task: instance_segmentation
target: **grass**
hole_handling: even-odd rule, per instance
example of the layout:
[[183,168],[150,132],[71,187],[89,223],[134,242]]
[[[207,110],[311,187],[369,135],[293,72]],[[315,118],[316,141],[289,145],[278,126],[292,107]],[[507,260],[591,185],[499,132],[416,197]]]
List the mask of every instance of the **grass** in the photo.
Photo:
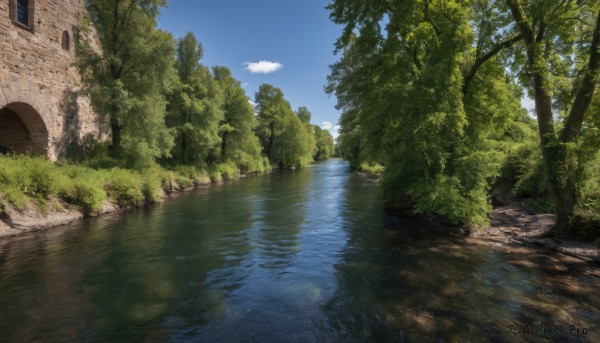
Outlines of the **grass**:
[[374,164],[364,162],[360,164],[359,170],[362,172],[373,175],[381,175],[383,172],[385,168],[381,165],[376,163]]
[[98,167],[99,163],[93,163],[94,168],[86,164],[72,163],[63,161],[54,163],[38,157],[18,156],[0,156],[0,216],[4,215],[6,203],[22,211],[32,204],[43,210],[47,208],[47,201],[52,198],[57,198],[71,205],[77,206],[88,212],[99,211],[106,200],[121,207],[137,206],[154,203],[176,189],[236,178],[241,174],[235,163],[225,163],[204,168],[180,165],[170,169],[163,168],[157,165],[142,171],[122,168],[109,164],[103,164],[107,167]]

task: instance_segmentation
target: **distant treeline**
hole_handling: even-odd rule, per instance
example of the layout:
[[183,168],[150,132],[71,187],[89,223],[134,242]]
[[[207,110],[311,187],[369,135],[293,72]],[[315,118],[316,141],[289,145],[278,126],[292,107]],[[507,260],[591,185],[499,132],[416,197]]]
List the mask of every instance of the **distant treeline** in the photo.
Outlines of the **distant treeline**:
[[[170,33],[158,29],[156,21],[160,8],[166,5],[165,0],[86,0],[89,15],[77,45],[78,65],[83,83],[83,89],[90,97],[94,108],[110,129],[110,142],[104,145],[105,165],[113,164],[141,170],[158,163],[164,166],[193,165],[202,168],[223,163],[234,164],[242,172],[261,172],[275,167],[282,168],[302,167],[315,160],[327,159],[334,154],[334,143],[330,132],[310,124],[311,114],[304,106],[294,112],[280,89],[267,84],[261,85],[255,96],[256,108],[252,106],[241,84],[226,67],[207,67],[200,63],[203,53],[202,46],[191,32],[176,41]],[[85,159],[96,158],[104,151],[93,143],[94,147]],[[96,47],[91,38],[96,32],[101,48]]]

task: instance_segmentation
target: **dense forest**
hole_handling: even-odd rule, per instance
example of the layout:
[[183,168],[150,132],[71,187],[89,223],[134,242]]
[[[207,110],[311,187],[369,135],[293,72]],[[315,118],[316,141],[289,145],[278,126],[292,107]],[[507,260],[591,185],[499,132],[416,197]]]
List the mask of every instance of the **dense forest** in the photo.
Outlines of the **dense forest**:
[[17,208],[25,209],[33,199],[44,209],[49,199],[56,197],[90,211],[97,211],[107,200],[122,206],[132,206],[157,201],[166,192],[212,181],[216,182],[243,174],[264,172],[276,168],[301,168],[314,161],[330,158],[334,153],[334,140],[329,132],[311,124],[311,113],[305,106],[294,111],[281,90],[265,83],[255,95],[254,107],[239,81],[234,78],[228,68],[221,66],[209,67],[202,64],[203,46],[191,32],[176,40],[170,33],[158,28],[156,19],[161,8],[168,4],[163,0],[85,0],[90,16],[82,18],[82,26],[75,43],[83,93],[89,96],[93,106],[108,130],[108,141],[84,141],[80,153],[56,164],[38,158],[0,156],[0,188],[4,199]]
[[[518,196],[534,209],[555,211],[558,220],[551,234],[569,234],[588,238],[599,237],[600,199],[600,96],[595,90],[600,72],[600,2],[593,0],[475,0],[469,1],[447,0],[378,0],[366,2],[345,0],[335,0],[328,6],[332,20],[344,27],[335,47],[341,58],[331,69],[327,90],[338,97],[338,107],[343,111],[338,151],[356,168],[383,167],[382,188],[387,205],[394,209],[416,213],[434,213],[452,223],[463,223],[474,227],[487,225],[492,200]],[[529,113],[523,106],[521,99],[529,99],[536,107]]]

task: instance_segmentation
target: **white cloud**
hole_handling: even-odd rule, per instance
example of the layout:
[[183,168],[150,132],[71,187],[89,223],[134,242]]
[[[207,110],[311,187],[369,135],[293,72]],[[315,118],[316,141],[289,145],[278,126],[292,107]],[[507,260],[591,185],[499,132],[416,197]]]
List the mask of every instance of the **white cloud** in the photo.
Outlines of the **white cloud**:
[[337,141],[337,139],[339,135],[339,131],[341,127],[340,125],[336,125],[333,130],[331,130],[332,135],[335,141],[336,139]]
[[258,62],[245,62],[244,64],[246,70],[254,74],[267,74],[275,72],[283,68],[282,64],[278,62],[274,62],[262,60]]
[[241,86],[244,88],[245,88],[251,84],[247,82],[243,83]]
[[332,122],[326,121],[324,121],[321,126],[322,129],[327,130],[330,132],[334,139],[335,140],[337,140],[337,138],[339,135],[339,131],[341,127],[340,125],[336,125],[334,126]]
[[331,122],[325,121],[324,121],[321,126],[322,129],[327,130],[331,130],[333,128],[333,124]]

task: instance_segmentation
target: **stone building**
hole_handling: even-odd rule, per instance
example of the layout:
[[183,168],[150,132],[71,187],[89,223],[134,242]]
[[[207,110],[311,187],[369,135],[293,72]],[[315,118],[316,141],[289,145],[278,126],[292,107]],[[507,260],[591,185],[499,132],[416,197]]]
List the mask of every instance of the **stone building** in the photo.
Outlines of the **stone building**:
[[91,107],[89,99],[81,95],[79,89],[80,83],[77,69],[73,66],[76,61],[74,45],[74,39],[78,39],[79,16],[87,14],[83,0],[0,0],[0,152],[10,152],[44,156],[53,160],[71,153],[87,135],[98,139],[101,133],[99,119]]

